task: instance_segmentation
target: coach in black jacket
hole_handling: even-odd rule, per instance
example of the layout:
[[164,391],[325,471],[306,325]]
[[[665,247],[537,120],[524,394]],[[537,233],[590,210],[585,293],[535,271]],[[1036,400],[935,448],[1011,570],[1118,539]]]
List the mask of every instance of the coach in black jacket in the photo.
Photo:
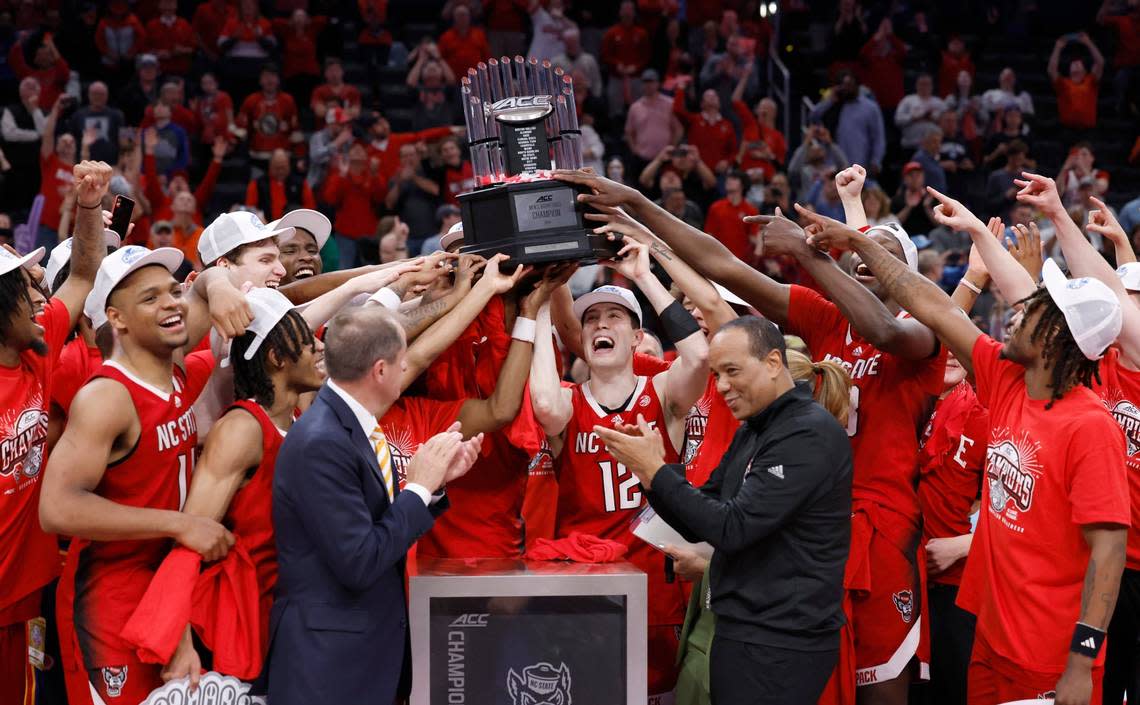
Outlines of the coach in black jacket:
[[814,401],[808,386],[796,386],[787,370],[784,341],[775,324],[752,316],[735,319],[720,330],[710,345],[710,361],[722,395],[736,418],[744,421],[708,483],[698,490],[687,483],[682,465],[665,465],[660,436],[644,425],[616,430],[596,429],[613,455],[637,475],[654,509],[690,541],[706,541],[716,548],[710,566],[711,608],[718,620],[710,658],[710,685],[713,704],[757,703],[798,705],[816,702],[837,662],[842,613],[843,578],[850,536],[852,457],[846,433],[833,416]]

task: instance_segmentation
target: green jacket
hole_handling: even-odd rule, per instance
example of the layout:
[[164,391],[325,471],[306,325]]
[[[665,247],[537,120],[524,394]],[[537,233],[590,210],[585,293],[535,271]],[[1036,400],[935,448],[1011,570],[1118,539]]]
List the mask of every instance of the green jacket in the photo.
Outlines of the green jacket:
[[709,573],[707,567],[700,583],[694,587],[688,607],[678,649],[678,661],[680,668],[675,693],[675,705],[710,705],[709,666],[709,655],[715,629],[716,618],[709,605],[710,592]]

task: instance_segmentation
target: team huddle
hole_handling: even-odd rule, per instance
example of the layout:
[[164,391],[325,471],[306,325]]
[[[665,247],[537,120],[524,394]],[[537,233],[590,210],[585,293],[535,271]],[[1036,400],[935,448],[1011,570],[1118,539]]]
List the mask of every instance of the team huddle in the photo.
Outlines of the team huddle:
[[[1073,280],[1048,261],[1040,273],[1008,253],[1000,220],[984,224],[958,202],[935,191],[937,220],[974,240],[967,273],[951,297],[917,273],[917,248],[897,224],[868,227],[860,196],[866,173],[857,165],[835,176],[847,223],[800,209],[800,225],[780,214],[756,217],[764,256],[791,256],[811,276],[813,287],[777,283],[631,188],[587,172],[555,172],[557,178],[586,187],[587,221],[619,243],[611,284],[573,300],[567,283],[576,265],[523,266],[459,253],[463,227],[452,228],[435,255],[325,274],[315,256],[332,232],[327,217],[299,209],[268,225],[245,211],[222,215],[202,233],[199,249],[205,269],[186,285],[174,280],[184,255],[172,248],[122,247],[103,210],[112,169],[95,161],[74,167],[78,196],[74,232],[48,259],[0,250],[0,400],[0,533],[0,651],[0,702],[18,702],[30,673],[26,624],[45,619],[59,631],[60,660],[70,703],[138,703],[172,678],[198,679],[203,667],[240,678],[274,701],[320,701],[319,668],[293,668],[291,613],[281,601],[306,589],[304,570],[278,571],[278,551],[320,551],[322,542],[351,541],[306,508],[342,478],[316,460],[325,452],[302,425],[317,392],[344,394],[345,383],[370,373],[352,352],[371,335],[388,341],[377,403],[356,413],[374,450],[385,503],[418,494],[432,515],[413,540],[417,557],[520,558],[539,539],[587,535],[619,543],[648,580],[648,691],[651,702],[666,702],[678,684],[677,652],[691,582],[700,584],[708,563],[684,548],[660,550],[634,537],[629,525],[646,503],[646,487],[610,451],[598,428],[647,424],[696,488],[712,480],[741,423],[738,380],[710,354],[710,341],[735,318],[755,312],[804,341],[807,356],[788,352],[791,371],[846,428],[853,460],[849,551],[840,600],[845,618],[837,667],[820,702],[906,702],[911,681],[929,678],[980,705],[1046,696],[1066,704],[1115,700],[1134,676],[1136,634],[1109,630],[1114,608],[1140,611],[1140,440],[1136,442],[1140,375],[1140,264],[1113,271],[1068,219],[1051,180],[1026,173],[1018,197],[1053,218]],[[1020,305],[1002,344],[977,329],[967,314],[991,280],[1004,299]],[[327,568],[365,587],[373,581],[364,562]],[[54,615],[44,609],[43,591],[58,577]],[[648,305],[664,340],[645,330]],[[387,701],[407,693],[393,680]]]

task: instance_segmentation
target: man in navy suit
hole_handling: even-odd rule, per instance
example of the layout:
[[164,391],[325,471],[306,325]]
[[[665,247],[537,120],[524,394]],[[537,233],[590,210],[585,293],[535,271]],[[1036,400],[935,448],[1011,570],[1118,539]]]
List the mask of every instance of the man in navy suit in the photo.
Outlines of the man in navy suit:
[[279,562],[276,598],[272,611],[269,662],[269,700],[276,705],[327,703],[390,705],[411,689],[404,576],[406,552],[448,505],[441,486],[465,474],[479,454],[482,434],[463,443],[458,424],[427,441],[409,462],[404,490],[399,489],[386,440],[376,421],[400,395],[406,348],[405,334],[397,321],[382,307],[367,307],[340,314],[331,321],[325,339],[325,363],[329,378],[312,405],[290,430],[278,456],[273,487],[273,514]]

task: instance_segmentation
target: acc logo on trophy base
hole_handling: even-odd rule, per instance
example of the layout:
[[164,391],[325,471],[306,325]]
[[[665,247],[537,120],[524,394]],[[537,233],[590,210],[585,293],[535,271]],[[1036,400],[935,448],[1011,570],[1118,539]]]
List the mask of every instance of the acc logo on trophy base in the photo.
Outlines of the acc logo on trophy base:
[[563,661],[557,669],[548,662],[539,662],[523,669],[521,676],[511,667],[507,677],[507,688],[512,700],[512,705],[571,705],[571,679],[569,669]]

